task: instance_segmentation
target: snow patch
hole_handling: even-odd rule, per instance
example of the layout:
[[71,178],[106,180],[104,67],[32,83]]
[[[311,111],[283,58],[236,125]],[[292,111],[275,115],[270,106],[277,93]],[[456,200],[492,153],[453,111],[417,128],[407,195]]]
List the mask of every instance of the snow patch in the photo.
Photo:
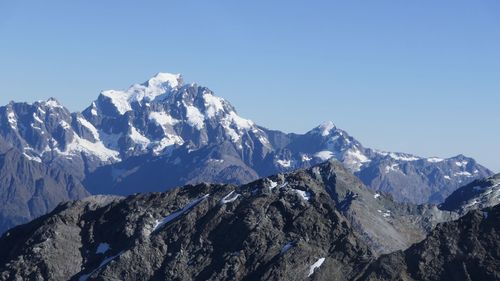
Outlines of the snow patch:
[[273,189],[278,185],[277,182],[275,182],[271,180],[269,180],[270,184],[268,188],[270,189],[268,190],[272,190]]
[[376,195],[375,193],[373,197],[376,199],[380,197],[381,195],[378,193],[376,193]]
[[204,104],[206,109],[206,113],[209,118],[215,117],[217,113],[224,110],[222,98],[217,97],[209,93],[205,93],[204,95],[203,93]]
[[143,150],[144,149],[152,142],[148,139],[148,138],[141,134],[135,127],[130,124],[130,131],[129,135],[131,140],[137,144],[139,144]]
[[420,159],[421,158],[412,155],[399,153],[389,153],[388,155],[393,159],[403,161],[415,161]]
[[34,120],[38,122],[39,123],[44,123],[43,120],[40,119],[36,114],[37,113],[33,113],[33,115],[32,115]]
[[23,153],[23,154],[28,160],[33,161],[40,163],[42,163],[42,162],[41,158],[35,156],[31,156],[26,153]]
[[162,127],[165,132],[166,126],[172,126],[178,123],[180,121],[170,116],[168,113],[162,111],[160,112],[151,112],[149,116],[149,119],[153,121],[157,124]]
[[352,170],[355,171],[359,171],[361,166],[365,163],[372,161],[366,156],[358,149],[349,149],[344,156],[344,158],[343,163]]
[[253,121],[246,119],[243,118],[237,115],[236,112],[232,111],[230,112],[229,113],[229,118],[232,122],[238,129],[247,129],[245,130],[251,129],[254,125]]
[[85,119],[81,117],[78,117],[77,119],[79,123],[91,131],[92,135],[93,135],[94,139],[99,140],[99,134],[97,130],[90,122]]
[[92,102],[91,108],[90,113],[91,111],[91,115],[96,116],[98,115],[96,108],[96,106],[95,102]]
[[334,153],[330,151],[326,151],[320,151],[314,154],[314,157],[316,157],[323,161],[325,161],[333,157],[334,157]]
[[444,159],[436,157],[429,157],[431,158],[427,158],[426,160],[431,163],[438,163],[444,161]]
[[384,218],[387,218],[391,216],[391,211],[388,210],[384,211],[380,210],[376,210],[380,213],[381,213]]
[[311,199],[311,194],[310,192],[297,189],[294,189],[294,190],[303,200],[308,201]]
[[13,129],[16,129],[17,125],[17,120],[14,112],[8,112],[7,116],[8,120],[8,121]]
[[320,125],[316,128],[322,136],[328,136],[333,129],[336,128],[335,124],[331,121],[327,121]]
[[302,162],[307,162],[312,160],[312,158],[306,154],[303,154],[301,158]]
[[53,98],[51,98],[44,102],[44,103],[46,106],[54,108],[63,108],[63,107],[58,101]]
[[205,195],[190,202],[184,207],[181,209],[172,213],[160,220],[156,220],[155,224],[153,228],[153,232],[161,228],[170,222],[181,216],[185,214],[191,209],[210,196],[210,194],[205,194]]
[[61,120],[59,123],[59,124],[63,129],[68,130],[72,127],[66,122],[67,121]]
[[399,167],[399,164],[390,164],[392,165],[387,165],[385,168],[385,172],[386,174],[392,172],[396,172],[400,171],[398,167]]
[[310,266],[309,271],[308,277],[312,276],[313,275],[315,270],[318,268],[324,263],[325,259],[326,258],[321,258],[319,259],[315,262],[315,263]]
[[190,126],[194,127],[200,130],[204,127],[204,117],[199,110],[195,107],[191,105],[185,105],[187,122]]
[[468,163],[468,161],[462,160],[464,161],[459,161],[455,162],[456,166],[461,167],[465,167]]
[[220,203],[221,205],[229,203],[234,201],[242,194],[235,193],[234,189],[233,191],[232,191],[221,199]]
[[104,267],[113,260],[121,255],[125,251],[122,251],[117,254],[104,259],[97,268],[92,271],[88,274],[82,275],[79,279],[79,281],[87,281],[90,276]]
[[119,152],[110,149],[106,147],[103,143],[99,141],[94,143],[87,140],[79,137],[78,135],[74,134],[74,138],[72,142],[67,146],[65,151],[59,151],[56,147],[55,151],[62,155],[70,156],[77,153],[84,152],[90,155],[96,156],[98,158],[103,161],[120,160],[119,156]]
[[276,161],[277,163],[278,164],[283,167],[285,168],[289,168],[291,165],[291,161],[289,160],[284,160],[280,159]]
[[462,171],[460,172],[456,172],[455,171],[454,176],[459,176],[472,177],[472,174],[466,171]]
[[110,99],[112,104],[113,104],[118,112],[122,115],[126,113],[127,112],[132,110],[129,100],[130,95],[129,94],[122,91],[108,90],[109,91],[105,91],[101,92],[101,95],[106,97]]

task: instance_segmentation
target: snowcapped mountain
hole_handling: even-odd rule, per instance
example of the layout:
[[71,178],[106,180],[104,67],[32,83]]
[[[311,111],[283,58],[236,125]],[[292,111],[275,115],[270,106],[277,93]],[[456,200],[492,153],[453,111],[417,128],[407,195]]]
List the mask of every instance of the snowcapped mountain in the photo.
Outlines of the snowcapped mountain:
[[288,172],[300,168],[306,168],[331,158],[338,159],[372,189],[391,193],[397,201],[424,202],[440,202],[457,188],[476,179],[493,174],[472,159],[461,155],[447,159],[427,158],[401,153],[382,152],[365,147],[346,132],[338,128],[331,122],[327,122],[304,134],[288,134],[260,127],[250,120],[240,117],[232,105],[224,99],[216,96],[208,88],[185,82],[180,74],[159,73],[144,83],[131,85],[127,90],[104,90],[92,104],[80,113],[71,113],[54,99],[30,104],[12,102],[0,108],[0,135],[31,160],[63,168],[84,182],[87,189],[94,193],[127,194],[146,191],[157,191],[189,183],[198,183],[202,181],[239,184],[280,172]]
[[34,161],[48,163],[52,166],[62,167],[79,178],[83,178],[87,170],[103,164],[119,161],[119,153],[105,146],[99,139],[99,135],[96,129],[80,113],[71,113],[54,99],[52,98],[46,101],[40,101],[32,104],[12,102],[0,108],[0,133],[4,140],[22,152],[25,157]]
[[181,76],[170,74],[160,73],[144,83],[134,85],[125,91],[104,91],[92,105],[83,111],[83,115],[103,136],[105,145],[119,152],[121,158],[148,153],[159,155],[166,153],[176,147],[184,146],[191,150],[195,150],[207,145],[227,141],[233,144],[235,148],[243,153],[249,148],[255,150],[254,140],[260,143],[260,150],[270,150],[271,148],[264,132],[251,121],[240,117],[232,106],[222,98],[216,96],[207,88],[192,84],[185,84]]
[[308,167],[331,158],[338,159],[352,172],[356,175],[367,185],[378,191],[390,193],[398,201],[406,201],[416,203],[440,203],[457,188],[478,178],[482,178],[493,174],[489,170],[477,163],[474,159],[460,155],[446,159],[434,157],[426,158],[404,153],[385,152],[365,147],[346,132],[338,128],[331,122],[327,122],[302,135],[290,134],[287,145],[275,150],[274,157],[275,168],[280,171],[291,171],[298,168]]

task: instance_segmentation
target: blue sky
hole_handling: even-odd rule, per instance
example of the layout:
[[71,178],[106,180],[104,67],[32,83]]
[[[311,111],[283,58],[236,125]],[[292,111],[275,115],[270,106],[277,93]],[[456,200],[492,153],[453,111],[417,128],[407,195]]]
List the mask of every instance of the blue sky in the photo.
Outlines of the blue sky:
[[488,167],[500,173],[500,1],[427,0],[417,1],[238,1],[15,1],[0,1],[0,105],[11,101],[33,101],[54,96],[72,110],[83,110],[102,90],[127,88],[132,83],[144,81],[159,71],[182,73],[187,81],[207,86],[232,103],[241,115],[267,127],[292,132],[304,132],[326,120],[332,120],[368,147],[413,153],[424,156],[451,156],[462,153],[475,158]]

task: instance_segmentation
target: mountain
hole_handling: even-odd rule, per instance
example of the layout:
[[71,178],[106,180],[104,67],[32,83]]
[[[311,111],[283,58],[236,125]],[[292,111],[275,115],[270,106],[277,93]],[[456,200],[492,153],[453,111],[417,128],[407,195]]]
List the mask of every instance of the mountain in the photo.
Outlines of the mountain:
[[[250,120],[240,117],[229,102],[215,95],[208,88],[184,82],[181,75],[160,73],[143,83],[133,85],[125,91],[103,91],[95,101],[81,113],[71,113],[54,99],[31,104],[13,103],[0,108],[0,133],[10,143],[34,159],[62,167],[84,181],[88,189],[95,193],[131,194],[142,190],[155,191],[188,183],[213,182],[240,184],[279,172],[286,172],[309,167],[331,158],[338,159],[372,189],[391,193],[396,200],[417,203],[439,203],[456,189],[476,179],[491,176],[491,172],[470,158],[461,155],[447,159],[418,157],[410,154],[384,152],[367,148],[331,122],[327,122],[304,134],[288,134],[260,127]],[[150,180],[139,189],[134,188],[138,180],[145,177]],[[173,176],[159,172],[174,169]],[[98,184],[104,180],[106,186]]]
[[[233,106],[226,100],[216,96],[208,88],[184,82],[182,76],[177,74],[159,73],[144,83],[133,85],[125,91],[105,90],[82,112],[72,113],[55,99],[35,102],[31,104],[11,102],[7,105],[0,107],[0,137],[28,160],[65,173],[83,184],[91,194],[106,194],[127,195],[139,192],[162,191],[173,187],[204,182],[242,184],[270,175],[313,166],[331,158],[337,159],[374,191],[391,194],[396,201],[415,203],[440,203],[457,188],[477,179],[493,175],[490,171],[470,158],[461,155],[447,159],[418,157],[410,154],[385,152],[367,148],[331,122],[325,123],[304,134],[289,134],[261,127],[250,120],[240,117]],[[9,169],[3,173],[13,173]]]
[[405,280],[409,281],[418,280],[427,280],[431,281],[446,280],[454,281],[471,280],[491,281],[500,279],[500,260],[499,256],[500,242],[500,205],[482,210],[473,210],[459,220],[438,225],[426,239],[404,251],[400,251],[380,257],[377,261],[371,264],[359,280]]
[[[318,166],[288,174],[279,174],[240,186],[208,184],[192,185],[162,193],[138,194],[126,197],[92,196],[82,200],[61,204],[51,213],[26,224],[11,229],[0,238],[0,279],[61,280],[260,280],[383,280],[400,269],[410,273],[414,268],[404,262],[415,262],[410,257],[423,255],[418,249],[439,243],[441,251],[460,249],[456,254],[435,256],[441,263],[427,269],[417,267],[423,276],[433,276],[439,273],[438,265],[443,264],[446,270],[457,270],[456,277],[464,267],[458,262],[461,253],[470,247],[459,241],[474,241],[481,246],[480,254],[473,262],[465,261],[470,278],[485,277],[498,276],[498,259],[492,259],[492,251],[498,248],[498,208],[487,211],[489,215],[474,211],[457,222],[439,224],[427,238],[421,233],[416,241],[426,239],[407,250],[377,257],[376,251],[384,244],[383,231],[388,241],[400,242],[392,237],[409,238],[412,233],[437,216],[427,216],[429,209],[408,206],[405,211],[404,204],[391,202],[390,197],[371,191],[337,162],[330,161]],[[399,259],[407,253],[409,258],[398,263],[386,262]],[[407,229],[399,229],[398,224],[410,222]],[[364,218],[375,221],[370,225],[366,225]],[[464,233],[471,233],[471,229],[478,230],[468,237]],[[487,238],[478,243],[474,238]],[[372,208],[384,208],[379,213]],[[468,265],[480,265],[474,269]],[[476,268],[487,270],[480,273]]]
[[75,177],[56,168],[49,168],[45,164],[35,161],[31,158],[20,153],[16,149],[4,147],[5,150],[0,148],[0,233],[16,225],[27,222],[39,216],[49,212],[61,202],[83,198],[90,195],[83,186]]
[[[140,194],[121,199],[97,197],[69,203],[60,206],[50,214],[25,225],[19,226],[6,233],[0,240],[0,278],[5,279],[57,280],[84,280],[101,279],[142,280],[299,280],[315,274],[322,274],[320,269],[331,268],[327,273],[339,280],[350,279],[370,260],[371,254],[366,245],[356,237],[324,189],[293,184],[293,175],[282,179],[290,182],[263,180],[239,187],[228,185],[210,185],[204,184],[171,190],[165,193]],[[296,174],[297,180],[302,181],[302,177]]]
[[440,209],[452,211],[459,213],[464,214],[473,209],[480,209],[497,205],[500,201],[500,173],[485,179],[477,180],[469,184],[458,189],[449,196],[440,206]]
[[109,149],[100,141],[98,133],[92,125],[79,113],[72,113],[53,98],[52,98],[46,101],[37,101],[32,104],[11,102],[7,105],[0,108],[0,136],[10,145],[16,148],[25,156],[35,162],[42,162],[51,167],[61,168],[79,179],[83,179],[85,174],[104,164],[119,161],[118,153]]

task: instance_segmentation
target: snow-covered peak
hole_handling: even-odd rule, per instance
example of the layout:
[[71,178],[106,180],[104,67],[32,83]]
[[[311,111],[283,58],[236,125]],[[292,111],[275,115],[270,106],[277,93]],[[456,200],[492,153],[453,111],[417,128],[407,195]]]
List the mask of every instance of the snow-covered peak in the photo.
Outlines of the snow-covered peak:
[[336,127],[333,121],[326,121],[315,128],[314,131],[318,132],[319,133],[323,136],[328,136],[331,132],[332,130],[336,128]]
[[133,109],[130,103],[137,102],[141,103],[143,101],[149,102],[154,100],[160,96],[168,95],[172,90],[177,89],[183,85],[183,79],[181,74],[162,73],[160,72],[142,84],[135,84],[125,91],[119,90],[108,90],[101,92],[101,95],[110,99],[112,103],[120,114],[123,114]]
[[48,101],[43,102],[44,105],[48,107],[55,108],[60,108],[64,107],[54,98],[52,97],[47,100]]
[[183,85],[183,78],[181,74],[164,73],[160,72],[150,79],[145,83],[144,84],[149,87],[161,87],[167,84],[172,88],[177,87]]

